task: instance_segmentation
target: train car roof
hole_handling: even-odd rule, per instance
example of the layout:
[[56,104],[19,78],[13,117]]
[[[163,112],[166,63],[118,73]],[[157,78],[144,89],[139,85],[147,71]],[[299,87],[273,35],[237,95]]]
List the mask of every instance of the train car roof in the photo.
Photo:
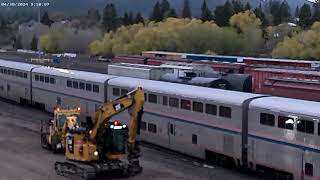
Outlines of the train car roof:
[[260,96],[262,95],[256,94],[246,93],[226,90],[210,88],[202,87],[173,83],[157,81],[148,80],[140,79],[125,77],[119,77],[109,80],[108,84],[121,87],[127,87],[132,88],[141,87],[148,91],[149,91],[171,95],[182,96],[182,97],[199,99],[206,100],[211,100],[227,104],[234,105],[240,105],[247,99],[254,97]]
[[26,71],[30,71],[31,69],[36,67],[40,67],[40,65],[29,64],[27,63],[21,62],[11,61],[0,59],[0,66],[5,67],[17,69]]
[[320,119],[320,113],[319,108],[320,110],[320,104],[319,102],[303,100],[279,97],[274,97],[270,96],[270,97],[259,98],[254,100],[250,103],[250,108],[258,108],[267,109],[271,110],[275,112],[284,112],[289,113],[298,114],[315,117],[319,117]]
[[57,76],[61,77],[65,77],[70,78],[81,80],[95,82],[104,83],[105,81],[115,77],[117,76],[115,76],[104,74],[89,72],[73,70],[63,69],[59,68],[47,67],[39,67],[41,68],[37,68],[32,72]]

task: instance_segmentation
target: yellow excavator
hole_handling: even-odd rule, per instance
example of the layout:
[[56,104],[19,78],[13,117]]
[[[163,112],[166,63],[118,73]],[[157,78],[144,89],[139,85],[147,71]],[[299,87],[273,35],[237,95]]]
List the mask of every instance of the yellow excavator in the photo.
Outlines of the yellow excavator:
[[48,149],[53,151],[55,153],[59,152],[63,152],[65,148],[65,137],[68,130],[69,129],[75,128],[80,125],[80,108],[64,109],[60,107],[58,107],[54,109],[54,118],[46,121],[45,120],[41,121],[40,134],[41,141],[41,145],[44,149]]
[[[132,176],[141,172],[142,168],[139,163],[140,150],[138,141],[135,140],[140,131],[140,124],[143,112],[144,100],[144,93],[143,88],[139,87],[134,90],[119,98],[105,103],[96,111],[94,124],[92,128],[88,129],[80,127],[71,129],[67,132],[66,139],[66,149],[65,154],[67,161],[55,163],[55,170],[58,175],[67,176],[77,176],[86,179],[96,178],[97,175],[101,173],[113,173],[118,172],[127,177]],[[130,117],[130,125],[123,124],[116,120],[111,120],[112,117],[126,110],[128,110]]]

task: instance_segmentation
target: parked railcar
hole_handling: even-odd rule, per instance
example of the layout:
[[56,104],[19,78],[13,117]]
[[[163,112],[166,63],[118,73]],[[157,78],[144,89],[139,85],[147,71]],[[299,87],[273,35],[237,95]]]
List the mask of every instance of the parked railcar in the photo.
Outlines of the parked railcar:
[[[261,96],[261,95],[229,91],[179,84],[130,78],[119,77],[109,81],[108,92],[113,94],[108,94],[110,99],[121,96],[121,91],[127,92],[138,86],[143,87],[146,93],[145,95],[146,101],[144,119],[141,135],[143,140],[149,142],[180,152],[203,159],[210,161],[215,161],[218,159],[222,161],[227,160],[230,162],[237,162],[241,166],[242,146],[242,116],[243,112],[242,105],[246,100]],[[120,119],[128,119],[128,117],[121,115]]]
[[252,164],[253,168],[258,171],[275,172],[289,178],[292,176],[296,179],[320,179],[320,173],[319,169],[320,165],[320,137],[320,125],[319,123],[320,115],[319,111],[320,103],[316,102],[277,97],[267,97],[263,98],[257,99],[250,103],[249,118],[249,144],[248,159]]
[[20,103],[27,103],[32,101],[32,94],[31,90],[32,84],[30,80],[31,72],[33,70],[38,67],[40,67],[39,65],[35,65],[24,63],[10,61],[0,60],[0,97],[4,98]]
[[33,93],[33,99],[34,103],[49,112],[52,112],[55,106],[70,107],[81,107],[81,116],[88,120],[92,119],[96,110],[100,105],[106,101],[107,93],[106,89],[108,80],[116,77],[103,74],[71,70],[67,70],[63,69],[48,67],[41,67],[36,69],[32,72],[33,86],[32,85]]

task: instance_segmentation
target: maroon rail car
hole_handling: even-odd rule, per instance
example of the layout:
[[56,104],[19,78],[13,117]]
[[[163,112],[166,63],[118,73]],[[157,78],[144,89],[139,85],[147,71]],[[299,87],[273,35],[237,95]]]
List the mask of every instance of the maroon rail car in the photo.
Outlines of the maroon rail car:
[[320,67],[320,62],[314,61],[296,60],[282,59],[264,58],[243,58],[243,62],[247,65],[253,67],[280,67],[285,68],[300,69],[304,68],[309,69],[315,69]]
[[316,71],[312,71],[287,69],[263,68],[250,68],[246,69],[245,73],[252,75],[252,88],[253,86],[252,92],[257,93],[268,94],[278,96],[294,98],[303,99],[307,100],[320,101],[320,72]]

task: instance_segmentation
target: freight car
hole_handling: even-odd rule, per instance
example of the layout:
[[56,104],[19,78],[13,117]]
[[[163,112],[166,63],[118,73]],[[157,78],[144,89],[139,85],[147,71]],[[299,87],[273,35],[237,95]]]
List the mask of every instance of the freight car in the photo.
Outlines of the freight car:
[[[79,105],[88,103],[88,109],[95,109],[98,104],[107,100],[116,98],[138,86],[144,87],[146,102],[144,112],[144,118],[141,124],[141,136],[142,140],[211,162],[223,162],[227,164],[250,169],[265,173],[272,179],[298,179],[308,180],[320,178],[320,140],[319,136],[320,128],[319,122],[320,116],[320,103],[316,102],[276,97],[270,97],[263,95],[238,92],[186,85],[125,77],[108,76],[103,74],[61,70],[44,67],[37,67],[36,73],[31,69],[32,76],[26,76],[31,83],[30,94],[32,99],[39,95],[46,106],[54,106],[60,99],[45,101],[45,98],[63,96],[62,104],[69,105]],[[15,83],[15,79],[9,79],[9,75],[1,74],[1,79],[10,84]],[[26,64],[16,64],[15,71],[24,71]],[[17,101],[23,95],[11,93],[9,98]],[[130,120],[125,114],[117,117],[125,121]],[[42,90],[35,94],[33,90],[33,83],[35,88]],[[6,70],[6,61],[2,61],[2,68]],[[38,74],[40,82],[35,85]],[[56,78],[50,82],[50,77]],[[96,85],[94,91],[92,85]],[[48,82],[45,77],[49,78]],[[21,78],[18,74],[17,78]]]

